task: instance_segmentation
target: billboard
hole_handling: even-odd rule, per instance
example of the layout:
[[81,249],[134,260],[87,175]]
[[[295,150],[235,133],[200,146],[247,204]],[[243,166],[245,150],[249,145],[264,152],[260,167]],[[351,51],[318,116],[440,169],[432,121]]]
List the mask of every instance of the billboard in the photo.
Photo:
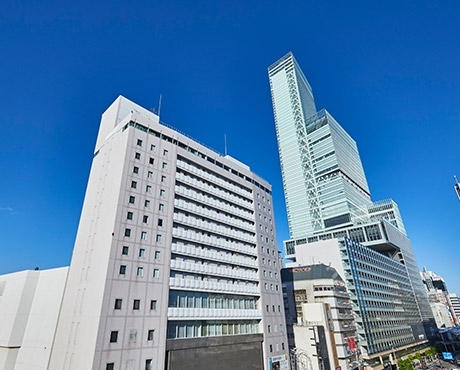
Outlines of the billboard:
[[289,370],[289,359],[288,355],[282,355],[278,356],[270,357],[268,360],[269,367],[267,368],[270,370]]

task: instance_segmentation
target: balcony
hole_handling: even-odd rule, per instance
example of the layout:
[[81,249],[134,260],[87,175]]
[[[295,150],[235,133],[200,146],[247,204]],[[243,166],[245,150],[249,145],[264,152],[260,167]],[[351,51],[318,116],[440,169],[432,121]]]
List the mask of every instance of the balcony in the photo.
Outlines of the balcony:
[[168,319],[176,319],[191,320],[202,319],[206,320],[227,319],[231,319],[258,320],[262,319],[261,312],[257,309],[230,309],[208,308],[185,308],[168,307]]
[[247,295],[255,295],[260,296],[260,291],[259,286],[238,284],[219,283],[219,282],[210,281],[194,279],[187,279],[171,277],[170,280],[170,288],[185,289],[200,291],[210,292],[214,292],[218,293],[221,292],[238,294]]

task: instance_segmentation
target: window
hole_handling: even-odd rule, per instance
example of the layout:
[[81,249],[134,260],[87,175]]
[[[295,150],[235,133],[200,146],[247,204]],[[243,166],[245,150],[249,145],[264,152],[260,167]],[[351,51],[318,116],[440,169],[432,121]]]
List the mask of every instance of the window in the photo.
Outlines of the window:
[[154,152],[156,150],[156,146],[152,144],[151,143],[150,150]]
[[159,211],[164,211],[164,204],[160,203],[159,206]]
[[143,217],[143,223],[148,223],[148,217],[149,216],[145,215]]
[[150,200],[145,200],[144,205],[145,208],[149,208],[150,206]]
[[114,370],[114,363],[107,363],[106,366],[106,370]]
[[125,230],[124,236],[126,237],[130,237],[131,233],[131,229],[127,228]]
[[152,359],[147,359],[145,365],[145,370],[152,370]]
[[163,162],[162,165],[162,169],[167,169],[168,165],[166,162]]
[[269,312],[269,305],[266,305],[266,311]]
[[271,325],[268,325],[268,333],[271,333]]
[[137,182],[136,181],[132,181],[131,184],[131,188],[137,188]]
[[152,186],[151,185],[147,185],[146,187],[146,191],[147,193],[151,193],[152,191]]
[[147,240],[147,232],[143,231],[141,233],[141,240]]
[[160,189],[160,196],[163,197],[165,196],[165,190],[164,189]]
[[271,352],[273,352],[273,348],[271,344],[270,343],[269,350]]
[[164,157],[165,156],[168,156],[168,150],[165,149],[163,152]]
[[125,275],[126,273],[126,265],[120,265],[119,274],[121,275]]
[[154,330],[152,329],[150,330],[148,330],[147,340],[149,341],[153,341],[154,337]]
[[137,144],[138,146],[142,146],[142,140],[138,139],[137,140]]
[[136,343],[137,341],[137,330],[135,329],[131,329],[130,331],[129,338],[129,342],[132,343]]
[[139,167],[135,166],[133,168],[133,173],[138,174],[139,172]]
[[157,306],[157,301],[155,300],[151,300],[150,303],[150,310],[156,310]]
[[140,301],[139,299],[135,299],[133,302],[133,310],[139,310],[140,308]]
[[166,182],[166,176],[162,175],[161,178],[161,182],[164,183]]
[[153,272],[153,277],[155,278],[159,278],[159,269],[154,269]]
[[143,277],[143,267],[138,267],[137,270],[137,276],[139,277]]
[[149,164],[152,164],[153,166],[154,162],[154,158],[151,158],[150,156],[149,160]]
[[285,348],[284,342],[282,342],[281,347],[282,345],[282,350],[286,349]]
[[157,234],[156,238],[156,242],[158,242],[158,243],[162,241],[162,235],[161,234]]
[[139,251],[139,257],[145,257],[145,250],[144,248],[140,248]]
[[110,338],[110,343],[116,343],[118,338],[118,331],[111,331]]
[[130,204],[134,204],[135,202],[135,197],[134,196],[130,196],[129,198],[129,202]]
[[133,218],[133,212],[127,212],[127,218],[128,220],[132,220]]
[[122,307],[122,299],[115,299],[114,309],[121,309]]
[[153,177],[153,172],[152,171],[148,171],[148,173],[147,178],[152,179]]
[[161,226],[159,227],[163,226],[163,219],[158,219],[158,226]]
[[129,251],[129,247],[127,246],[123,246],[122,249],[122,255],[128,255]]
[[141,158],[141,154],[137,152],[135,154],[135,159],[139,160]]
[[159,260],[160,258],[160,251],[155,251],[154,258],[154,259]]

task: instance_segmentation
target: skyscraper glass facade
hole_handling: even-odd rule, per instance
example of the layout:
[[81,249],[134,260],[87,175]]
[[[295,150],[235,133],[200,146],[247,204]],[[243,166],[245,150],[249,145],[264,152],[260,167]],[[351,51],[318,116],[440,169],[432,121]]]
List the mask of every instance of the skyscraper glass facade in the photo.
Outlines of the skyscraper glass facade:
[[[326,110],[316,111],[312,90],[291,52],[269,67],[268,71],[289,225],[290,240],[285,241],[286,257],[298,262],[298,250],[308,248],[308,258],[314,258],[316,248],[322,248],[321,240],[333,239],[346,240],[347,257],[342,259],[338,270],[345,268],[353,279],[346,279],[350,291],[355,291],[356,312],[362,320],[362,336],[368,353],[374,353],[391,348],[388,338],[393,338],[393,346],[406,345],[426,338],[422,328],[422,322],[432,322],[432,317],[415,258],[397,204],[390,199],[377,202],[371,200],[370,193],[356,143],[351,137]],[[367,268],[373,271],[373,287],[362,287],[366,282],[366,275],[360,271]],[[382,261],[398,271],[391,279],[381,267]],[[368,298],[390,289],[392,294],[383,293],[386,301]],[[404,294],[404,299],[399,301],[389,297],[397,292]],[[374,322],[378,317],[389,325],[377,326]],[[373,303],[377,305],[382,314],[375,317]],[[365,258],[357,251],[363,248],[366,252]],[[307,264],[313,261],[300,261]]]

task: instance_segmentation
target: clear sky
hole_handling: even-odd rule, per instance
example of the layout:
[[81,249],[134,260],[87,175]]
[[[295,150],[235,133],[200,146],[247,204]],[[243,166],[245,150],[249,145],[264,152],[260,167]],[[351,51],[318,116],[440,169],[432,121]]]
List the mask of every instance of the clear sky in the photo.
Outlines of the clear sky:
[[271,1],[175,1],[113,1],[2,0],[0,15],[0,274],[38,267],[42,269],[69,265],[101,114],[120,93],[147,108],[157,108],[162,93],[161,120],[222,153],[226,134],[229,154],[245,163],[273,185],[279,248],[288,233],[266,67],[291,50],[312,86],[318,109],[326,108],[357,142],[374,201],[392,197],[398,203],[420,267],[424,266],[444,277],[451,292],[460,293],[460,206],[453,189],[453,174],[460,175],[459,151],[460,121],[460,4],[457,0],[435,1]]

